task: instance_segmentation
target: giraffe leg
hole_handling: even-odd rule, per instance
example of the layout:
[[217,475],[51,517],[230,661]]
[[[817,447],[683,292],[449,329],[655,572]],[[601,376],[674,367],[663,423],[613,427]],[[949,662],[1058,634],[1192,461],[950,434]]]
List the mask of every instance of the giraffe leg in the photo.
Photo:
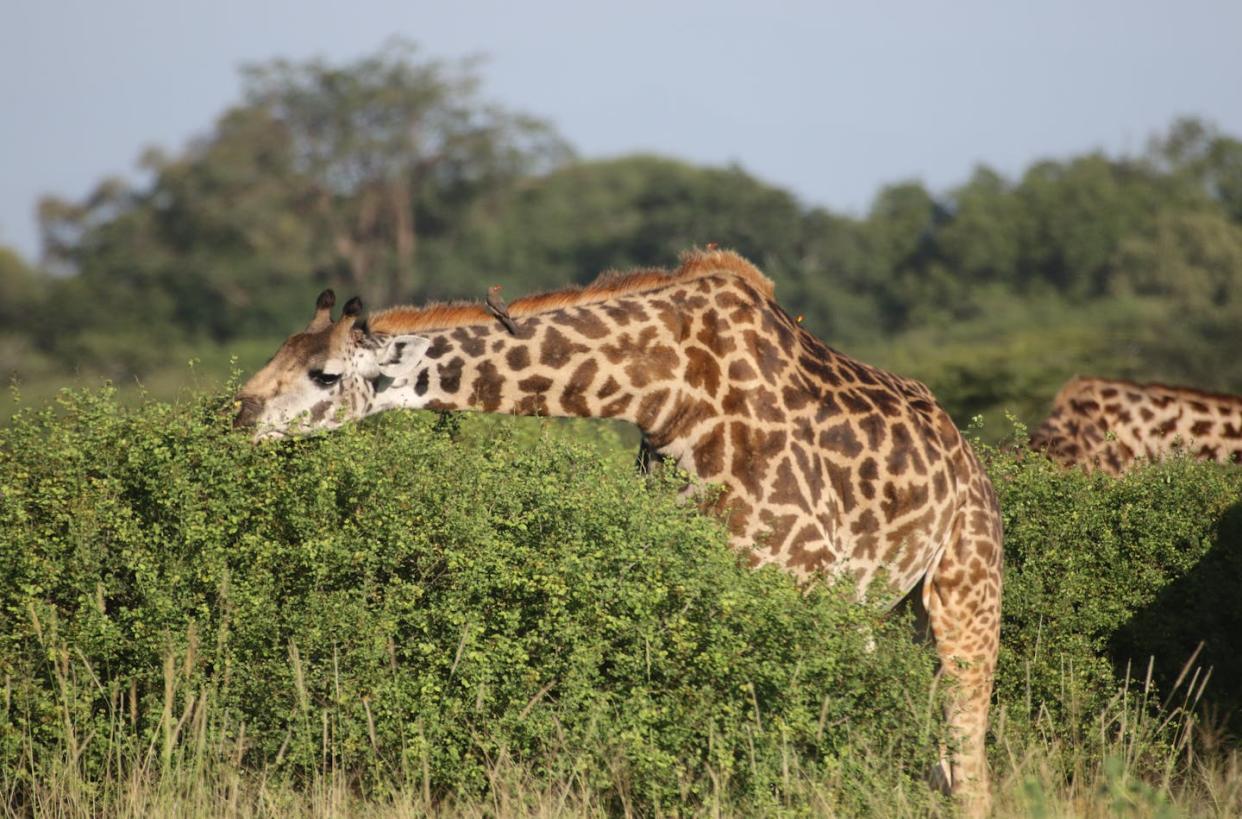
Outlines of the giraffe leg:
[[943,672],[952,682],[946,716],[954,746],[948,760],[942,763],[940,773],[969,816],[985,816],[991,806],[984,744],[999,642],[1000,604],[1000,543],[993,533],[960,533],[946,550],[930,579],[924,584],[923,601]]

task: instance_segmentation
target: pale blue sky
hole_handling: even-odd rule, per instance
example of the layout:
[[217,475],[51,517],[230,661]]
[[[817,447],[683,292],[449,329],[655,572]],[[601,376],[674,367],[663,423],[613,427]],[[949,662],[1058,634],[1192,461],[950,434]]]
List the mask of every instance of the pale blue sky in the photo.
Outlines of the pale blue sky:
[[1034,159],[1098,149],[1134,153],[1178,114],[1199,114],[1237,136],[1242,132],[1242,3],[1237,0],[977,2],[762,3],[539,0],[512,2],[350,0],[0,0],[0,240],[33,259],[39,251],[33,208],[43,193],[79,198],[106,174],[133,174],[134,161],[147,144],[177,150],[239,96],[237,65],[277,57],[351,59],[373,50],[394,34],[414,40],[432,57],[486,54],[485,95],[508,106],[545,117],[587,158],[650,150],[704,163],[734,162],[812,203],[860,213],[882,184],[917,176],[939,191],[965,180],[974,164],[987,163],[1013,176]]

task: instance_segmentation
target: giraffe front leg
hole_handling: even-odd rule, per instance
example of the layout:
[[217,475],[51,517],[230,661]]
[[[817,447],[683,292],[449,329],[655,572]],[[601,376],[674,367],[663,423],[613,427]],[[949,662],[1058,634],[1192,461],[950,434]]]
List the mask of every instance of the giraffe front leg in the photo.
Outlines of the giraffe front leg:
[[[994,673],[999,645],[1000,587],[999,543],[996,548],[949,548],[924,590],[924,603],[943,672],[952,683],[948,694],[947,719],[954,747],[947,761],[941,762],[941,776],[968,816],[985,816],[990,808],[990,791],[985,751],[985,744]],[[994,566],[982,558],[989,553],[997,555]]]

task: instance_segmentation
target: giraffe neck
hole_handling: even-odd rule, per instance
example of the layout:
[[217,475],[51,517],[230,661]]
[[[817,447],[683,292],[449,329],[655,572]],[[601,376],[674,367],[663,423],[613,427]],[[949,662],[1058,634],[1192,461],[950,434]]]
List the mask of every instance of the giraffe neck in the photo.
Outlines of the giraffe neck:
[[378,385],[370,412],[405,407],[541,416],[613,418],[632,422],[667,448],[674,443],[675,434],[668,426],[675,422],[688,362],[682,336],[694,318],[674,309],[656,292],[603,303],[568,307],[536,316],[515,319],[516,335],[496,321],[421,333],[430,343],[424,362],[405,381]]

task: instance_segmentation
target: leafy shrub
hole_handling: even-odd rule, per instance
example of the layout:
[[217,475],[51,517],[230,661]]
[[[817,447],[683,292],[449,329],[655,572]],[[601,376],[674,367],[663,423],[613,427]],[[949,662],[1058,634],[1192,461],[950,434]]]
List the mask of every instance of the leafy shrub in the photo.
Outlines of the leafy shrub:
[[1213,673],[1205,698],[1229,709],[1242,705],[1242,610],[1236,603],[1242,577],[1242,469],[1180,458],[1140,468],[1119,479],[1060,468],[1038,455],[1021,457],[987,446],[980,448],[1000,498],[1005,528],[1005,581],[997,699],[1013,715],[1036,717],[1042,711],[1068,739],[1099,713],[1127,679],[1144,684],[1150,663],[1156,688],[1168,697],[1188,660]]
[[298,778],[326,768],[349,771],[364,791],[412,781],[435,793],[480,793],[487,787],[488,760],[511,757],[551,777],[576,776],[630,804],[695,803],[714,788],[757,808],[779,799],[792,759],[803,773],[907,791],[914,802],[931,800],[921,780],[939,744],[930,655],[909,640],[909,623],[860,605],[846,586],[801,590],[776,570],[748,571],[727,548],[721,528],[678,501],[673,483],[639,479],[630,465],[589,445],[546,437],[519,445],[497,427],[462,444],[427,414],[394,414],[323,437],[256,446],[229,430],[225,395],[125,410],[105,391],[63,395],[58,409],[20,413],[0,434],[0,665],[7,689],[0,718],[0,768],[32,755],[65,754],[88,772],[109,770],[124,747],[131,757],[183,754],[189,724],[230,738],[244,764]]

